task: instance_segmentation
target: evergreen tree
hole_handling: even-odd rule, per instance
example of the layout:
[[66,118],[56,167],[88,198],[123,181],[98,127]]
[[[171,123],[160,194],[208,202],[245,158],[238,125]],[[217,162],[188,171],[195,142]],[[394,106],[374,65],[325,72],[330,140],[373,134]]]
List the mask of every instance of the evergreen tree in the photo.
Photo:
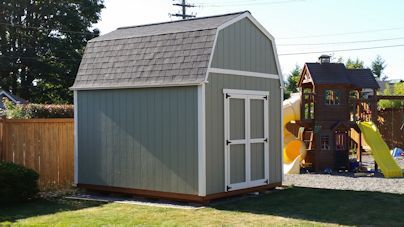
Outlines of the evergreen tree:
[[90,27],[100,19],[100,13],[104,6],[102,0],[2,0],[0,10],[0,87],[32,102],[53,103],[72,103],[72,93],[67,89],[73,84],[81,59],[87,41],[99,35],[99,31]]
[[385,60],[381,58],[382,57],[378,55],[374,61],[372,61],[371,66],[372,71],[375,77],[380,79],[384,69],[386,68]]
[[287,84],[286,88],[289,93],[293,93],[298,91],[297,88],[298,88],[298,84],[300,76],[302,70],[297,64],[295,67],[290,73],[287,80]]

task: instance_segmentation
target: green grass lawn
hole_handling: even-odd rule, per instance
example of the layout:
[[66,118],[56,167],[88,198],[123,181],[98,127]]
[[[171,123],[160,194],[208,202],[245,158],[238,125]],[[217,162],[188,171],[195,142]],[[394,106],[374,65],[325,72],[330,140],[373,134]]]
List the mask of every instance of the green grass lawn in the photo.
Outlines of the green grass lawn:
[[274,225],[368,225],[393,226],[403,225],[404,221],[403,213],[404,195],[390,194],[375,192],[361,192],[303,188],[294,187],[283,190],[278,190],[268,194],[252,197],[248,197],[217,202],[206,208],[191,210],[145,206],[128,204],[83,202],[62,199],[48,200],[40,200],[8,207],[0,207],[0,225],[56,225],[63,226],[78,225],[95,226],[111,224],[116,225],[155,225],[182,226],[186,225],[203,226],[215,226],[219,225],[236,226],[253,225],[251,226]]

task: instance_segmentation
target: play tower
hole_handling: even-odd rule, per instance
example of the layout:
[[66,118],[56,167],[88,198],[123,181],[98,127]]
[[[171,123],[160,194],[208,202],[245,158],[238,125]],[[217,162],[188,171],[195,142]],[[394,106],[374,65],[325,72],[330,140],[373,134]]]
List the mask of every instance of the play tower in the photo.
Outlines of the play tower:
[[297,136],[301,133],[300,138],[304,141],[307,151],[304,160],[306,166],[313,169],[318,172],[330,169],[332,170],[345,169],[349,169],[349,152],[356,150],[359,161],[361,158],[361,133],[359,128],[356,123],[358,120],[363,121],[375,120],[377,113],[377,105],[376,92],[379,86],[370,69],[347,69],[343,63],[331,63],[329,55],[321,55],[317,63],[306,63],[303,68],[298,85],[300,88],[300,120],[296,121],[294,125],[290,126]]

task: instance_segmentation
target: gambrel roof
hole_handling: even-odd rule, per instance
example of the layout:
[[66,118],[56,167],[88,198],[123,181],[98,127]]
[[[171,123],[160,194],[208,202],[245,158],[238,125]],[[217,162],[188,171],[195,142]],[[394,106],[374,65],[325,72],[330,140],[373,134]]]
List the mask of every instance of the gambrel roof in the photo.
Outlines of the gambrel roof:
[[112,32],[89,41],[86,48],[75,82],[72,88],[73,90],[88,89],[105,89],[139,87],[158,86],[176,86],[197,84],[204,83],[218,27],[231,21],[248,12],[240,12],[231,14],[161,23],[120,28]]

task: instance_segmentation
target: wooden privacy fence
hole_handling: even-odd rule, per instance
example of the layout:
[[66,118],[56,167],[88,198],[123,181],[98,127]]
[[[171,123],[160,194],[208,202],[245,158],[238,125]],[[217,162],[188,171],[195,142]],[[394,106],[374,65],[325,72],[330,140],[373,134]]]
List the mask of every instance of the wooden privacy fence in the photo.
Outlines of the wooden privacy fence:
[[60,188],[70,187],[73,181],[74,173],[74,119],[34,119],[12,120],[2,118],[0,121],[0,154],[1,160],[12,162],[31,168],[38,172],[40,176],[39,181],[39,186],[41,190],[46,190]]
[[377,123],[379,130],[387,144],[391,148],[397,147],[404,148],[404,108],[387,108],[378,111],[378,118]]

